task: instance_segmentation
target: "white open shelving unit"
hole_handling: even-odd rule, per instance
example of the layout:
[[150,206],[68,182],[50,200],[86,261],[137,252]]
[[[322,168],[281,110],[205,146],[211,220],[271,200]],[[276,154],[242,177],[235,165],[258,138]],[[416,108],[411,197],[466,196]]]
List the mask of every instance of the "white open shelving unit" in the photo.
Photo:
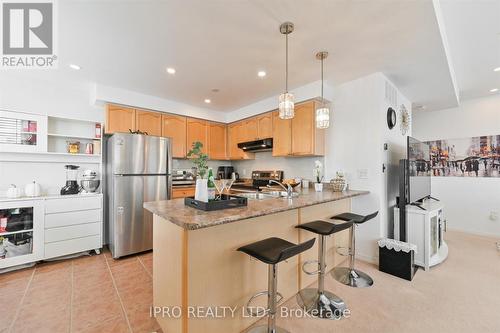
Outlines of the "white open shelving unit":
[[[72,119],[50,116],[48,117],[47,144],[47,152],[51,153],[71,155],[80,155],[92,157],[100,156],[102,141],[102,131],[100,136],[96,138],[96,125],[99,124],[102,130],[102,124],[91,121]],[[71,154],[67,152],[67,142],[74,142],[76,141],[80,143],[80,152],[77,154]],[[85,146],[90,143],[94,145],[94,154],[85,154]]]

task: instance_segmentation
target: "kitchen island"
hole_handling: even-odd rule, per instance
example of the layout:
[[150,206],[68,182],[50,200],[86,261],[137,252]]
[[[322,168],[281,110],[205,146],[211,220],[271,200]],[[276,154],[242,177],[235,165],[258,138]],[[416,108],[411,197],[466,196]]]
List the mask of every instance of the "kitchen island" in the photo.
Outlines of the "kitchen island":
[[[350,211],[351,198],[369,193],[365,191],[346,191],[342,192],[303,190],[299,196],[291,198],[270,198],[262,200],[249,200],[246,207],[207,212],[185,206],[183,199],[145,203],[144,207],[154,214],[153,241],[153,266],[154,314],[164,332],[201,333],[240,332],[259,319],[250,317],[244,311],[246,303],[253,294],[267,289],[267,265],[236,251],[240,246],[270,237],[279,237],[294,243],[299,243],[317,236],[295,228],[299,224],[319,219],[326,219],[338,213]],[[317,277],[305,274],[302,270],[302,262],[317,259],[317,243],[314,248],[278,265],[278,289],[286,301],[296,295],[298,291],[314,282]],[[347,246],[350,232],[346,230],[328,238],[326,263],[329,271],[343,260],[334,250],[339,246]],[[267,297],[261,297],[256,306],[265,306]]]

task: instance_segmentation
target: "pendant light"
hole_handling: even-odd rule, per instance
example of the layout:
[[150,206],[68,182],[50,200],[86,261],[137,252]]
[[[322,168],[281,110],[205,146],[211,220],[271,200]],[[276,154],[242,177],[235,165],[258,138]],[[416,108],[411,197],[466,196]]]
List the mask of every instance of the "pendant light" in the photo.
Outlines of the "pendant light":
[[328,52],[324,51],[316,53],[316,59],[321,60],[321,100],[316,111],[316,127],[319,129],[325,129],[329,127],[330,119],[330,111],[327,103],[325,102],[324,98],[323,83],[324,85],[323,70],[323,61],[328,57]]
[[279,96],[279,118],[284,119],[290,119],[294,117],[294,98],[293,94],[288,92],[288,35],[293,32],[294,28],[293,23],[289,22],[285,22],[280,25],[280,32],[285,35],[286,41],[286,60],[285,83],[285,92]]

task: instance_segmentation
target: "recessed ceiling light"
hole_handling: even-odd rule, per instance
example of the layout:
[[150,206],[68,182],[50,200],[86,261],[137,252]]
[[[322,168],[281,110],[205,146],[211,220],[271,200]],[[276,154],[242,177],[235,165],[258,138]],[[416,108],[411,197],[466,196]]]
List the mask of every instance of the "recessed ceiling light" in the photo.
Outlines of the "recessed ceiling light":
[[496,88],[494,88],[489,91],[492,93],[494,93],[498,91],[500,89]]
[[266,76],[267,73],[264,71],[259,71],[258,73],[258,77],[262,78]]
[[208,104],[212,102],[211,101],[210,99],[205,99],[204,102]]
[[494,69],[495,72],[500,72],[500,67],[497,67],[495,68]]
[[68,66],[72,69],[76,70],[80,70],[81,68],[81,67],[75,64],[71,64]]
[[170,67],[166,69],[167,71],[167,73],[172,74],[172,75],[176,73],[176,70],[174,68],[170,68]]

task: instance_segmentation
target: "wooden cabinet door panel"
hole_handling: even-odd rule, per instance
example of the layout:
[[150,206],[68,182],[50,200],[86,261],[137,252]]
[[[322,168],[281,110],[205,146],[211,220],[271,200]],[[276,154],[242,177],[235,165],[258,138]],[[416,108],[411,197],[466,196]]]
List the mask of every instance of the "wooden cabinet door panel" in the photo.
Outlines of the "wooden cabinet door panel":
[[258,140],[258,123],[256,118],[250,118],[250,119],[243,121],[242,130],[242,135],[240,138],[241,142],[245,142]]
[[227,126],[224,124],[214,123],[210,123],[209,128],[209,151],[208,155],[211,160],[223,160],[227,159]]
[[195,187],[182,187],[178,188],[174,187],[172,189],[172,199],[180,198],[191,197],[195,195]]
[[189,118],[187,120],[187,141],[186,145],[188,151],[191,150],[193,142],[200,141],[203,145],[202,151],[208,154],[208,130],[207,121],[199,119]]
[[258,116],[257,118],[258,130],[258,138],[260,139],[273,138],[272,113],[266,113],[266,114]]
[[140,110],[136,110],[136,130],[147,133],[149,135],[157,136],[161,136],[162,132],[162,126],[161,115],[160,113]]
[[291,155],[292,151],[291,146],[292,124],[290,119],[283,120],[279,118],[278,112],[273,112],[273,156],[286,156]]
[[186,150],[186,128],[187,118],[182,116],[171,115],[164,114],[162,117],[162,136],[172,138],[172,142],[173,158],[186,158],[187,151]]
[[129,130],[135,131],[136,127],[135,110],[131,108],[124,107],[115,105],[107,105],[106,116],[105,133],[110,134],[117,132],[129,133]]
[[241,151],[237,146],[238,140],[239,140],[238,136],[241,131],[241,123],[235,123],[237,124],[232,124],[228,126],[228,148],[229,158],[232,160],[237,159],[241,159]]
[[315,126],[314,117],[315,113],[314,106],[314,102],[309,102],[307,103],[299,104],[295,106],[295,115],[292,119],[292,129],[293,133],[292,138],[292,153],[295,155],[314,155],[314,144]]

